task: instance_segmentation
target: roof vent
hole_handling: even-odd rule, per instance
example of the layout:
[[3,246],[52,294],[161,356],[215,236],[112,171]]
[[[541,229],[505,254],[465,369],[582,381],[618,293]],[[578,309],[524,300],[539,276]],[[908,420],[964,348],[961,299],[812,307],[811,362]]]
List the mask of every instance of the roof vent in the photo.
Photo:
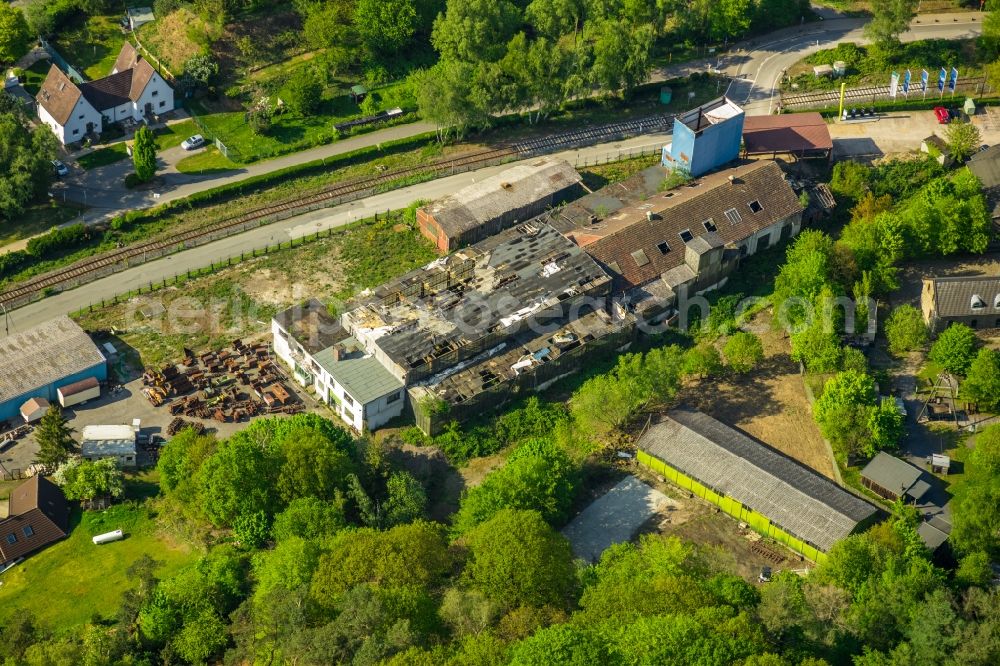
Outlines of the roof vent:
[[647,221],[652,221],[653,219],[653,212],[648,210],[646,212],[646,217]]
[[500,184],[501,188],[506,189],[504,190],[509,190],[513,187],[511,183],[509,182],[501,182]]
[[971,298],[971,308],[974,310],[982,309],[986,308],[986,304],[982,297],[974,293]]

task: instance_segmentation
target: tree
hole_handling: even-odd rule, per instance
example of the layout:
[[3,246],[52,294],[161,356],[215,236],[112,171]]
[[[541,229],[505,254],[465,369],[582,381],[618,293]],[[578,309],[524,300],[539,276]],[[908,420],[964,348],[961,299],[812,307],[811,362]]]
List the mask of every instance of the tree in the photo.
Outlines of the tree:
[[50,129],[43,124],[32,126],[13,98],[0,94],[0,151],[0,218],[12,219],[21,214],[31,202],[45,195],[54,177],[51,161],[56,158],[57,139]]
[[964,324],[954,324],[941,332],[931,348],[929,355],[930,359],[942,366],[947,371],[955,375],[965,376],[975,356],[978,345],[978,340],[973,330]]
[[981,135],[979,129],[970,122],[953,121],[946,126],[945,135],[950,156],[957,162],[962,163],[978,151],[981,143]]
[[322,85],[314,70],[310,67],[298,68],[291,77],[286,91],[285,100],[291,109],[302,116],[313,115],[320,106],[322,95]]
[[439,15],[434,24],[431,40],[432,44],[445,61],[472,63],[481,61],[495,62],[503,56],[505,47],[512,37],[521,21],[520,10],[509,0],[448,0],[446,12]]
[[536,606],[549,604],[564,608],[570,600],[575,584],[575,574],[570,547],[567,540],[548,526],[538,512],[503,509],[488,521],[475,528],[465,537],[470,556],[463,573],[471,584],[507,610],[521,605]]
[[360,103],[359,107],[360,111],[363,116],[374,116],[379,110],[379,102],[376,93],[369,92]]
[[32,40],[30,29],[24,15],[20,9],[3,3],[0,7],[0,64],[13,63],[28,51]]
[[386,483],[387,497],[383,507],[384,518],[383,523],[388,526],[410,523],[423,517],[427,506],[427,496],[420,482],[411,473],[404,471],[392,473]]
[[1000,351],[983,348],[979,350],[977,355],[970,365],[966,379],[961,386],[962,396],[977,402],[983,409],[993,411],[1000,407]]
[[358,0],[354,12],[354,24],[362,41],[371,52],[382,54],[391,55],[396,53],[410,42],[417,28],[418,18],[414,0]]
[[591,664],[606,664],[611,661],[606,642],[595,632],[586,628],[567,624],[558,624],[540,630],[528,638],[514,645],[510,662],[511,666],[549,666],[556,663],[565,666],[585,666]]
[[269,443],[262,444],[252,439],[252,429],[248,428],[220,444],[217,450],[203,462],[196,473],[197,501],[200,512],[217,527],[233,527],[240,516],[247,516],[261,512],[271,516],[279,506],[279,498],[276,486],[279,472],[283,471],[282,460],[275,446]]
[[58,405],[52,404],[48,409],[35,429],[34,436],[39,448],[37,460],[42,465],[47,468],[53,467],[67,460],[70,454],[75,448],[75,444],[71,435],[73,431],[67,424]]
[[276,445],[283,459],[277,481],[277,490],[285,502],[300,497],[315,497],[326,500],[333,499],[338,490],[343,491],[346,487],[347,477],[356,471],[348,452],[351,440],[346,431],[338,430],[338,440],[332,440],[327,434],[302,425],[286,433]]
[[470,489],[463,496],[459,510],[454,517],[454,532],[460,536],[507,508],[538,511],[546,521],[557,527],[565,522],[579,485],[579,471],[568,456],[548,439],[539,439],[523,443],[511,455],[505,466],[488,474],[481,484]]
[[898,36],[908,29],[910,22],[914,17],[918,0],[874,0],[871,4],[872,18],[864,27],[865,36],[869,38],[881,48],[893,48],[899,44]]
[[863,448],[863,453],[868,456],[873,456],[877,451],[895,449],[904,431],[904,417],[893,399],[883,400],[870,412],[867,425],[870,435],[870,445]]
[[477,75],[476,67],[468,63],[442,59],[432,67],[416,71],[410,77],[410,85],[414,93],[421,117],[437,125],[438,138],[442,141],[453,132],[460,138],[469,127],[486,124],[489,119],[489,108],[474,87]]
[[91,500],[101,497],[120,497],[124,492],[124,475],[113,458],[106,458],[95,461],[86,461],[81,458],[73,458],[60,465],[54,476],[55,481],[62,489],[67,498],[73,500]]
[[272,536],[279,542],[292,538],[311,539],[321,539],[334,534],[346,526],[346,519],[344,513],[344,500],[341,495],[330,501],[324,501],[315,497],[303,497],[292,500],[284,511],[276,516],[272,528]]
[[870,376],[854,371],[845,371],[838,374],[826,382],[823,392],[814,405],[814,415],[824,437],[830,441],[834,451],[844,456],[855,455],[864,451],[870,442],[869,417],[872,409],[875,405],[877,396],[874,382]]
[[147,182],[152,179],[156,171],[156,145],[152,132],[147,125],[143,125],[135,132],[132,157],[136,175],[140,182]]
[[921,349],[927,344],[929,333],[920,310],[913,305],[905,304],[894,309],[887,320],[884,327],[890,352],[896,355],[901,355],[907,352]]
[[717,348],[712,343],[702,343],[687,350],[684,355],[683,370],[684,375],[690,376],[695,375],[701,378],[711,377],[720,373],[723,367],[722,358]]
[[727,339],[723,349],[727,364],[733,371],[741,374],[748,372],[758,365],[764,358],[763,346],[760,338],[752,333],[740,331],[734,334]]

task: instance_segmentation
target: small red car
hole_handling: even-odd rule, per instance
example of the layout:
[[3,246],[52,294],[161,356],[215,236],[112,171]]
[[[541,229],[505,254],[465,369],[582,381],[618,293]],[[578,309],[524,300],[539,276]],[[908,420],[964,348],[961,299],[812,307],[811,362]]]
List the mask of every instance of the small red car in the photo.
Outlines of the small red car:
[[947,124],[950,119],[950,115],[948,110],[945,107],[940,106],[934,107],[933,111],[937,119],[940,124]]

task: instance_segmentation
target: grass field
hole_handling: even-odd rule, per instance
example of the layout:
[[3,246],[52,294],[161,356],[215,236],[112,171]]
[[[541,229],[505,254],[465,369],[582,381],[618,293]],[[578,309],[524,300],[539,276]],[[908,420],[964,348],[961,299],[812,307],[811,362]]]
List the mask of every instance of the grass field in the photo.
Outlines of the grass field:
[[73,205],[53,204],[48,203],[33,205],[15,219],[9,220],[0,218],[0,247],[47,231],[56,226],[69,221],[80,214],[81,208]]
[[204,150],[182,159],[175,165],[179,173],[194,174],[208,174],[227,171],[237,168],[236,164],[220,153],[216,147],[210,146]]
[[61,33],[55,44],[57,51],[73,66],[81,70],[85,76],[92,80],[108,76],[126,38],[118,26],[119,14],[106,16],[92,16],[74,29],[68,29]]
[[104,148],[101,148],[82,156],[77,159],[77,164],[85,170],[90,170],[111,164],[127,158],[126,146],[126,142],[119,142]]
[[[44,627],[57,631],[87,622],[96,614],[106,617],[113,615],[118,607],[122,592],[131,586],[125,570],[142,555],[149,555],[164,564],[156,573],[161,578],[172,574],[195,557],[196,551],[170,543],[157,534],[154,515],[143,503],[134,501],[116,505],[105,511],[82,512],[75,508],[71,516],[71,532],[67,538],[29,557],[19,565],[0,576],[0,623],[17,613],[30,612]],[[101,546],[94,546],[91,536],[121,528],[127,533],[124,540]],[[129,483],[129,491],[136,495],[144,494],[156,480],[150,474],[141,480]],[[57,596],[38,594],[42,590],[58,590]]]
[[200,129],[191,119],[172,124],[162,128],[158,128],[154,133],[158,152],[169,148],[177,146],[186,139],[193,135],[200,133]]

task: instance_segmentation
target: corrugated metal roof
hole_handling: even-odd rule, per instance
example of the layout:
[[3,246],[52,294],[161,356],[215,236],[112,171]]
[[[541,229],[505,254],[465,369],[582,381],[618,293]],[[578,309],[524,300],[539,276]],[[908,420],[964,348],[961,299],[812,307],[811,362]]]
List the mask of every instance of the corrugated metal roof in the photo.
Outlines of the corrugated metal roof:
[[[960,277],[932,278],[934,285],[934,306],[936,314],[941,317],[945,317],[982,315],[988,317],[1000,318],[1000,276],[977,276],[973,277]],[[978,296],[984,307],[973,309],[972,304],[974,296]]]
[[581,178],[572,165],[564,160],[555,158],[543,158],[529,164],[519,164],[498,174],[466,187],[426,207],[425,211],[430,214],[449,237],[454,237],[480,224],[497,218],[510,211],[526,207],[555,194],[579,182]]
[[708,487],[738,501],[769,519],[787,532],[825,551],[829,550],[835,542],[849,535],[859,523],[868,519],[879,511],[875,506],[841,488],[828,479],[745,434],[695,410],[677,409],[670,412],[662,422],[652,426],[638,441],[639,448],[664,461]]
[[67,316],[61,316],[20,333],[0,339],[0,403],[45,387],[66,377],[89,369],[105,361],[104,357],[87,334]]
[[[354,352],[349,352],[336,361],[333,347],[314,354],[314,360],[330,374],[345,390],[353,399],[362,404],[366,404],[402,389],[404,385],[391,374],[373,357]],[[352,337],[344,341],[345,348],[361,349],[361,344]]]

